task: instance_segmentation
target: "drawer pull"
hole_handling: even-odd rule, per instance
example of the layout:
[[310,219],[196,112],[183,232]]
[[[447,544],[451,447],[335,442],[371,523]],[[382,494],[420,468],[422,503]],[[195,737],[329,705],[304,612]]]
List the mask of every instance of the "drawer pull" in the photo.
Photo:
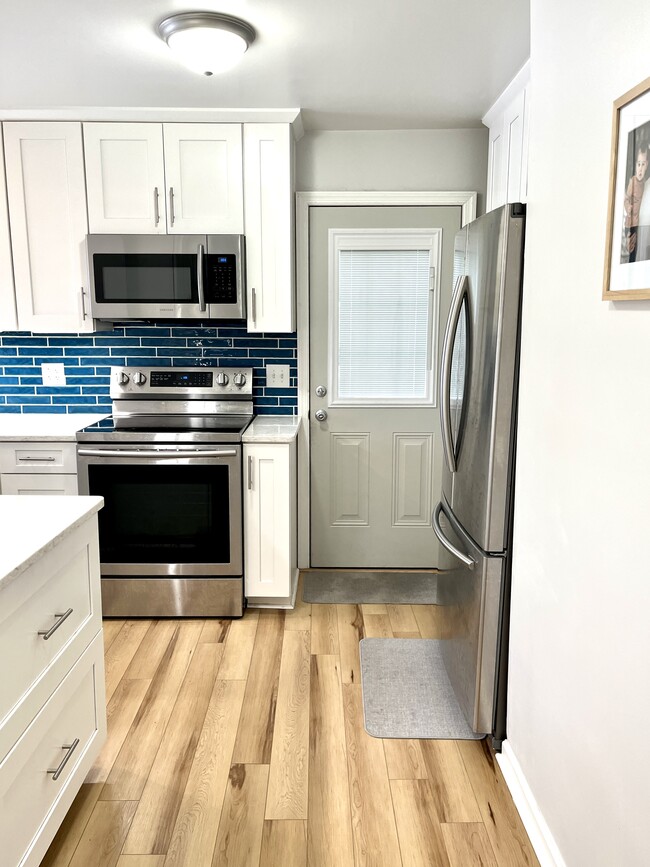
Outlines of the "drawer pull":
[[61,614],[59,613],[55,613],[55,617],[58,618],[51,628],[46,631],[39,631],[37,634],[43,636],[43,640],[48,640],[54,633],[73,612],[73,608],[69,608],[67,611]]
[[52,456],[43,457],[29,456],[19,457],[19,461],[42,462],[54,462],[56,459]]
[[48,769],[46,774],[52,774],[52,780],[55,781],[58,779],[79,743],[79,738],[75,738],[71,745],[63,745],[61,749],[67,750],[66,754],[59,765],[56,769]]

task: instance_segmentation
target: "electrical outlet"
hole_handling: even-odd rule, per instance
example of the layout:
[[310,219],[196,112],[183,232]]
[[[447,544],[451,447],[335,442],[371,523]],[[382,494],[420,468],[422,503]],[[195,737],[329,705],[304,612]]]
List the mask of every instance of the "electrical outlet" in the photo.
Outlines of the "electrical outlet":
[[42,371],[42,380],[44,386],[62,386],[66,385],[66,380],[64,364],[52,363],[44,363],[41,365]]
[[270,388],[289,388],[290,366],[288,365],[280,365],[270,364],[266,366],[266,386]]

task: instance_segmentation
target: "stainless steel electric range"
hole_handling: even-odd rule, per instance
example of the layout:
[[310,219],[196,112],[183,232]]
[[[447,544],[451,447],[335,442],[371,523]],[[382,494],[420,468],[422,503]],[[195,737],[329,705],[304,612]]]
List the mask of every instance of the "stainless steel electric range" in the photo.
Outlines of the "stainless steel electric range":
[[253,373],[251,368],[122,368],[111,369],[112,416],[77,433],[79,493],[103,496],[104,508],[98,513],[103,612],[107,617],[218,617],[241,616],[244,608],[243,576],[242,433],[253,418],[252,385]]

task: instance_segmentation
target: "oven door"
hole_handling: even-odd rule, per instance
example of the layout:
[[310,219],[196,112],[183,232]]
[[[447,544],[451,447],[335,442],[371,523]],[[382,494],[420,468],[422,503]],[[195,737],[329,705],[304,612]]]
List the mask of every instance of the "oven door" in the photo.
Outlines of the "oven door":
[[241,446],[147,445],[85,444],[78,447],[79,490],[81,494],[99,495],[104,498],[104,507],[99,514],[99,532],[101,571],[104,576],[171,577],[242,576],[242,558]]

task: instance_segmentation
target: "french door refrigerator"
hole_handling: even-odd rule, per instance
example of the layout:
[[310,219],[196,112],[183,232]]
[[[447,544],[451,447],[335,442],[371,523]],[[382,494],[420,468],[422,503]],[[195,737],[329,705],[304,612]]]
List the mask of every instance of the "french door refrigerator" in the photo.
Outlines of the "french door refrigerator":
[[454,290],[444,338],[441,360],[441,419],[444,456],[442,495],[433,515],[433,529],[445,551],[438,586],[439,603],[446,607],[448,630],[442,645],[444,663],[461,707],[474,732],[492,734],[496,748],[505,737],[505,715],[509,597],[510,586],[521,295],[523,264],[525,205],[510,204],[479,217],[456,234],[454,253]]

